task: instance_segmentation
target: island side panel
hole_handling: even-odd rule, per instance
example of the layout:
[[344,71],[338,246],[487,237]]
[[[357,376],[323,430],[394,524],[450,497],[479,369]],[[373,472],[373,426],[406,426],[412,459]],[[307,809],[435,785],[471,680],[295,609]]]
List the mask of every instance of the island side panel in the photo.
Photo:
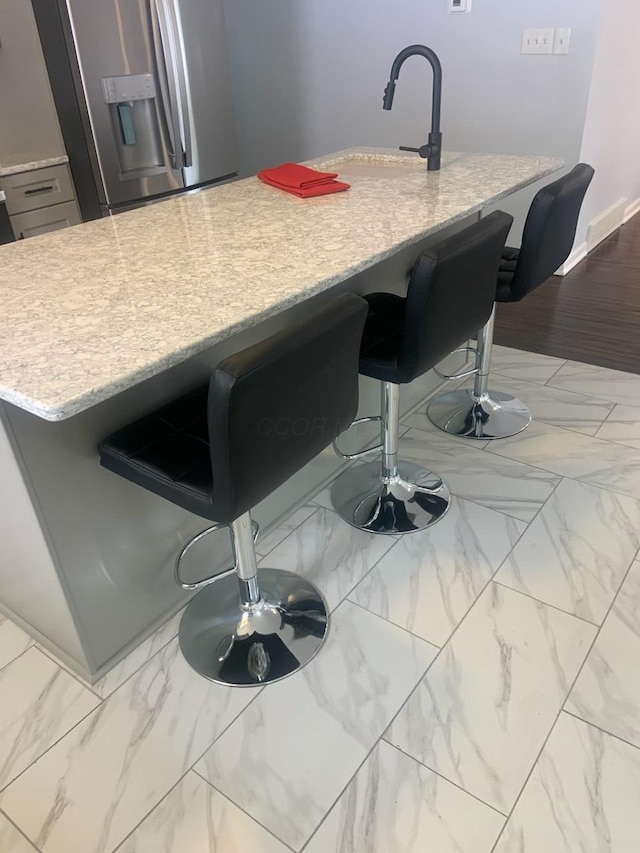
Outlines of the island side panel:
[[80,673],[88,673],[88,666],[72,611],[46,537],[29,477],[25,477],[24,466],[7,417],[7,406],[0,402],[0,468],[1,474],[0,504],[0,611],[26,630],[29,634],[46,645]]

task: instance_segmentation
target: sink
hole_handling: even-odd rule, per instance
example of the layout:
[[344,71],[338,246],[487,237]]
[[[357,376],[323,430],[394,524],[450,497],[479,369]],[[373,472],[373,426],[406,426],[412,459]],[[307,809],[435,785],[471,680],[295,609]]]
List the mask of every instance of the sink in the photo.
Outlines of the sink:
[[314,168],[338,172],[341,178],[358,177],[381,179],[395,179],[405,177],[411,173],[426,172],[425,162],[416,155],[406,155],[391,153],[378,154],[374,153],[352,153],[330,160],[314,164]]

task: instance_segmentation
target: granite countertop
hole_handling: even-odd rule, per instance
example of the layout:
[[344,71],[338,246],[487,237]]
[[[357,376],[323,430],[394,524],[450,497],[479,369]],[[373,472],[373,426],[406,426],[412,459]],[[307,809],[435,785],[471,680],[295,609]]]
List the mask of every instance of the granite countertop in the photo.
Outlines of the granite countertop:
[[49,167],[68,163],[68,159],[67,155],[61,155],[43,159],[34,159],[30,161],[21,160],[21,162],[5,163],[0,163],[0,178],[15,174]]
[[356,274],[442,228],[468,216],[561,167],[564,161],[542,157],[447,153],[440,172],[428,172],[419,157],[360,147],[309,162],[320,169],[334,164],[352,188],[347,192],[305,201],[263,184],[254,177],[0,247],[0,398],[49,421],[62,420],[87,409],[241,331]]

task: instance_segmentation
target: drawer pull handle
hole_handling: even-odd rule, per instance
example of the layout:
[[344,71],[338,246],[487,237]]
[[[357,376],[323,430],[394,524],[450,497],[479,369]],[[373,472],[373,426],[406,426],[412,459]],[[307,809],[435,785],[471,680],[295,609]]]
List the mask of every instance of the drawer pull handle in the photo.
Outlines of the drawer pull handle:
[[54,190],[53,184],[48,186],[44,186],[37,188],[25,190],[24,193],[26,195],[31,195],[38,194]]

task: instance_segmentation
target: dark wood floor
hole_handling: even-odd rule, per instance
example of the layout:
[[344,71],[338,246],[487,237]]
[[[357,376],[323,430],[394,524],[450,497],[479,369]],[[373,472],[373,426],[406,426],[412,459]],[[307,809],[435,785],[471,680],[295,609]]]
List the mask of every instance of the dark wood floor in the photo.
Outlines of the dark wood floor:
[[518,304],[498,304],[495,342],[507,346],[599,365],[640,374],[640,215],[638,215],[600,245],[565,277],[554,277]]

